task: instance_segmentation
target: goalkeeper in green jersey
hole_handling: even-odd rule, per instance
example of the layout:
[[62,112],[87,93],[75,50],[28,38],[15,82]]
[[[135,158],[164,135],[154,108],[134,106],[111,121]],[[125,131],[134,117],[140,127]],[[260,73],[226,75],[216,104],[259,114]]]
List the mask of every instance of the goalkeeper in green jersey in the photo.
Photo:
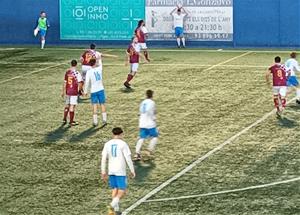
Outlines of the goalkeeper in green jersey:
[[46,39],[45,41],[47,30],[50,26],[48,19],[47,19],[45,11],[41,11],[40,16],[37,22],[37,26],[34,31],[34,36],[37,36],[38,33],[40,33],[41,41],[41,49],[44,49],[45,43]]

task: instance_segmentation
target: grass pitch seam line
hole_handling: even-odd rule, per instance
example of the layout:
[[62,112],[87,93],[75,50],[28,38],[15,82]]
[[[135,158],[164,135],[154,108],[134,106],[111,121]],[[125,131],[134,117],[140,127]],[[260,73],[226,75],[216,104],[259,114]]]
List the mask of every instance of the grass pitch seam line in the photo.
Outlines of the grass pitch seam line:
[[55,64],[55,65],[47,67],[33,71],[29,73],[26,73],[22,75],[16,76],[12,78],[7,79],[0,82],[0,84],[6,83],[11,81],[14,80],[21,78],[25,76],[30,75],[41,72],[42,71],[52,68],[60,66],[65,64],[68,62],[64,62],[64,63]]
[[[273,109],[272,111],[266,114],[262,117],[239,132],[231,137],[227,140],[210,151],[203,156],[199,158],[186,167],[175,175],[154,189],[136,202],[128,208],[123,212],[123,215],[126,215],[140,205],[144,203],[151,197],[173,182],[179,178],[184,175],[199,164],[208,158],[212,155],[219,151],[227,145],[231,143],[239,137],[247,132],[252,128],[256,126],[266,120],[267,118],[276,113],[276,109]],[[295,100],[296,100],[296,96],[294,98],[287,102],[287,105]]]
[[300,181],[300,177],[296,177],[291,179],[264,184],[252,186],[241,188],[229,190],[225,190],[216,192],[212,192],[201,194],[185,196],[176,197],[164,198],[158,199],[146,200],[145,203],[148,202],[162,202],[176,200],[188,199],[195,198],[212,196],[226,194],[230,193],[234,193],[246,191],[250,190],[259,189],[270,187],[278,185],[291,183],[293,182]]
[[[205,160],[216,152],[220,150],[225,146],[227,145],[240,136],[245,133],[253,127],[260,123],[266,119],[273,114],[277,110],[273,109],[272,111],[266,114],[261,118],[233,136],[221,144],[210,151],[187,166],[182,170],[154,189],[133,204],[125,210],[125,211],[121,214],[126,215],[157,193],[177,179],[184,175],[200,163]],[[217,64],[215,65],[221,65],[225,63],[230,62],[236,59],[240,58],[249,54],[253,52],[247,52],[242,54],[224,61]],[[208,67],[205,71],[215,68],[215,66]]]

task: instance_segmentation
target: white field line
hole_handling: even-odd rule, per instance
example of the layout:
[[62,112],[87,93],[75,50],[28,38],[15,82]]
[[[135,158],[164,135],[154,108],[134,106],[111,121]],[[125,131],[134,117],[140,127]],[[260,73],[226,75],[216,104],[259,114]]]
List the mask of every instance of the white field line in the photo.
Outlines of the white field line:
[[[148,200],[151,197],[176,180],[187,173],[188,172],[196,166],[205,160],[212,155],[219,151],[227,145],[231,143],[239,137],[247,132],[252,128],[256,126],[264,121],[276,112],[276,109],[273,109],[272,111],[266,114],[255,122],[245,128],[221,144],[204,155],[204,156],[200,157],[175,175],[154,189],[136,202],[125,210],[122,215],[125,215],[129,213],[137,207]],[[287,104],[288,104],[292,102],[296,99],[296,97],[287,102]]]
[[[146,63],[148,64],[143,64],[143,66],[173,66],[192,67],[210,67],[215,65],[209,64],[189,64],[191,63],[174,64],[166,63],[150,64]],[[2,61],[0,61],[0,64],[8,65],[56,65],[56,63],[48,62],[39,63],[29,62],[17,62],[13,63]],[[268,65],[245,65],[235,64],[229,65],[231,64],[227,64],[225,65],[217,65],[220,66],[224,67],[241,68],[268,68]],[[103,66],[124,66],[124,64],[105,64],[104,62]]]
[[[275,110],[272,110],[272,111],[264,116],[263,117],[233,136],[215,148],[204,155],[204,156],[200,157],[182,170],[166,181],[151,191],[143,197],[137,201],[129,207],[123,212],[123,215],[126,215],[143,203],[151,197],[176,180],[185,174],[196,166],[203,161],[212,155],[216,152],[220,150],[225,146],[232,142],[234,140],[241,135],[245,133],[250,129],[258,124],[263,121],[275,112]],[[247,52],[242,54],[224,61],[217,64],[216,65],[221,65],[227,62],[229,62],[252,53],[253,52]],[[215,65],[214,65],[206,69],[205,71],[215,68]]]
[[224,194],[233,193],[251,190],[258,189],[260,189],[274,186],[278,185],[291,183],[293,182],[300,181],[300,177],[297,177],[295,178],[282,181],[273,182],[271,183],[258,185],[235,189],[229,190],[220,191],[216,192],[211,192],[202,194],[185,196],[175,197],[167,198],[155,199],[144,201],[147,202],[160,202],[176,200],[188,199],[195,198],[211,196],[216,195],[220,195]]
[[[262,53],[289,53],[292,51],[298,51],[293,49],[289,50],[270,50],[244,49],[221,49],[223,50],[217,49],[199,49],[195,48],[187,49],[168,49],[152,48],[154,49],[149,49],[149,52],[215,52],[234,53],[249,52],[249,51],[253,52]],[[50,47],[47,49],[53,49],[61,51],[78,50],[85,50],[85,48],[62,48],[56,47],[54,48]],[[113,51],[124,51],[127,49],[118,48],[114,48],[110,50]],[[22,48],[17,48],[20,49]]]
[[27,73],[25,73],[21,75],[17,76],[1,81],[0,80],[0,84],[6,83],[16,79],[22,78],[22,77],[37,73],[42,72],[40,71],[44,71],[48,69],[60,66],[65,64],[68,62],[63,62],[65,63],[61,63],[50,66],[40,69]]

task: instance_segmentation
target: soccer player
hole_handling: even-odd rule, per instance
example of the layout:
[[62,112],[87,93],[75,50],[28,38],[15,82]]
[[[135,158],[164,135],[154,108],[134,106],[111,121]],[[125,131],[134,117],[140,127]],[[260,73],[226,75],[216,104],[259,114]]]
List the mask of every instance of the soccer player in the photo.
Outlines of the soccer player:
[[126,193],[127,187],[126,164],[126,162],[130,170],[131,176],[133,179],[135,176],[135,172],[132,160],[131,159],[131,152],[129,147],[126,142],[123,141],[123,132],[121,128],[117,127],[112,130],[113,135],[113,139],[105,143],[102,153],[101,168],[101,172],[102,178],[106,183],[107,179],[106,164],[108,158],[108,168],[109,184],[112,190],[112,201],[108,207],[109,211],[108,215],[122,214],[120,213],[119,204],[120,200]]
[[294,72],[300,72],[300,68],[297,60],[296,59],[296,52],[292,52],[290,55],[290,59],[289,59],[285,62],[285,66],[290,70],[290,75],[287,81],[287,85],[288,87],[292,87],[296,88],[296,103],[299,104],[300,104],[300,90],[299,83],[297,79],[296,73]]
[[[125,65],[127,66],[129,62],[130,64],[130,71],[127,77],[127,79],[124,83],[124,85],[126,88],[131,89],[131,86],[130,82],[136,74],[138,70],[139,64],[140,51],[140,47],[138,44],[138,39],[135,35],[132,39],[132,41],[128,48],[126,52],[126,60]],[[145,59],[145,56],[144,57]]]
[[[174,23],[175,33],[177,40],[177,47],[180,48],[181,46],[181,40],[182,42],[182,47],[185,48],[185,44],[184,29],[183,30],[184,24],[184,19],[188,14],[184,8],[182,6],[178,5],[177,6],[177,7],[172,10],[170,14],[173,18]],[[176,10],[176,14],[175,12]]]
[[39,19],[37,21],[37,26],[34,31],[34,36],[37,36],[38,33],[40,33],[41,41],[41,49],[44,49],[45,44],[46,40],[46,35],[47,31],[50,26],[48,19],[47,19],[45,11],[41,11]]
[[102,71],[101,67],[96,65],[96,58],[95,60],[94,58],[90,60],[90,65],[93,69],[88,70],[86,74],[86,80],[84,88],[84,94],[86,97],[90,84],[91,86],[91,91],[90,89],[91,95],[91,101],[93,109],[93,125],[96,126],[98,125],[98,105],[100,105],[102,113],[102,119],[103,125],[104,127],[107,123],[107,115],[105,105],[106,98],[102,78]]
[[145,28],[145,24],[144,20],[140,20],[136,29],[135,30],[135,36],[137,37],[138,41],[138,45],[139,45],[141,50],[143,50],[143,55],[144,53],[145,59],[149,62],[150,62],[149,55],[147,50],[146,39],[148,36],[148,31],[146,27]]
[[140,134],[140,138],[137,143],[136,146],[136,155],[134,156],[135,160],[141,160],[141,149],[144,142],[146,138],[151,138],[147,151],[149,155],[152,155],[157,144],[159,135],[156,126],[156,112],[155,103],[153,100],[153,93],[155,93],[151,90],[147,90],[146,93],[146,98],[140,105],[139,111],[140,113],[139,122]]
[[266,74],[266,80],[269,85],[270,85],[270,77],[272,74],[273,80],[273,90],[274,102],[275,106],[277,109],[277,115],[280,116],[286,105],[286,101],[287,83],[287,77],[289,74],[289,72],[283,64],[281,64],[281,59],[278,55],[276,58],[275,56],[275,64],[271,66],[268,70]]
[[90,69],[91,69],[90,63],[89,63],[91,59],[96,59],[96,66],[97,66],[101,67],[101,71],[103,69],[102,62],[102,57],[110,57],[117,58],[117,56],[116,55],[104,54],[96,50],[96,45],[92,43],[91,45],[90,43],[90,49],[86,50],[80,57],[82,65],[82,75],[84,80],[85,80],[85,76],[87,71]]
[[78,125],[78,124],[75,120],[74,122],[75,110],[75,106],[77,105],[78,101],[78,93],[82,88],[82,77],[80,73],[77,70],[76,65],[77,67],[77,61],[72,59],[71,64],[71,68],[66,71],[65,75],[63,89],[61,96],[66,98],[66,105],[64,111],[63,125],[67,123],[67,117],[69,113],[70,122],[69,120],[69,125],[72,126]]

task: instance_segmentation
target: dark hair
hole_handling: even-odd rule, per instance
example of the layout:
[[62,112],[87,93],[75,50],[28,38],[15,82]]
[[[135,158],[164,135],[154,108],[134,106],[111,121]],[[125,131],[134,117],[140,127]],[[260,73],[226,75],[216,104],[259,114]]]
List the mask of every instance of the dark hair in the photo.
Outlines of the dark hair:
[[138,22],[138,26],[139,28],[142,24],[143,22],[144,24],[144,20],[139,20]]
[[90,49],[95,49],[96,47],[97,46],[93,43],[91,44],[90,45]]
[[296,52],[291,52],[290,57],[292,58],[296,58],[296,54],[297,56]]
[[41,11],[40,14],[45,13],[45,11]]
[[275,59],[275,63],[280,63],[281,62],[281,58],[278,56],[276,56]]
[[181,9],[179,8],[178,7],[177,12],[181,12]]
[[151,90],[147,90],[146,93],[146,97],[149,98],[149,99],[153,97],[153,93],[155,93]]
[[77,61],[76,60],[72,60],[71,62],[71,66],[75,67],[76,65],[77,67]]
[[97,59],[93,58],[92,59],[91,58],[89,62],[90,66],[94,66],[96,64],[96,60]]
[[112,129],[112,133],[115,135],[119,135],[123,133],[123,132],[122,128],[118,127],[116,127]]

